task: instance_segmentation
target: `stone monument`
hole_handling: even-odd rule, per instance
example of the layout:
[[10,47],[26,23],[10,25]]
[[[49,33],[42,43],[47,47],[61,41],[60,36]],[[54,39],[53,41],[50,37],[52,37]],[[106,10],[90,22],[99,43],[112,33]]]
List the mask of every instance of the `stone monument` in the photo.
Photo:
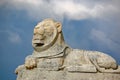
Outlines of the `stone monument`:
[[33,37],[32,41],[32,45],[34,49],[32,55],[27,56],[24,64],[17,67],[15,71],[15,72],[17,75],[17,80],[120,80],[120,67],[112,57],[108,55],[101,52],[95,51],[90,51],[77,49],[73,49],[66,44],[63,37],[62,30],[62,24],[51,19],[46,19],[36,25],[34,29]]

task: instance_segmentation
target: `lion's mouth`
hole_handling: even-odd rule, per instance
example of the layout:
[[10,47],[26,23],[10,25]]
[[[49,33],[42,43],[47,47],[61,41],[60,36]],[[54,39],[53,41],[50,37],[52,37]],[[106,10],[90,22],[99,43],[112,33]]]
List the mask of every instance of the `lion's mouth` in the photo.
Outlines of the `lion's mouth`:
[[44,45],[44,43],[34,43],[36,47],[40,47]]
[[33,46],[36,47],[42,47],[44,44],[44,42],[38,39],[36,39],[31,42],[33,42]]

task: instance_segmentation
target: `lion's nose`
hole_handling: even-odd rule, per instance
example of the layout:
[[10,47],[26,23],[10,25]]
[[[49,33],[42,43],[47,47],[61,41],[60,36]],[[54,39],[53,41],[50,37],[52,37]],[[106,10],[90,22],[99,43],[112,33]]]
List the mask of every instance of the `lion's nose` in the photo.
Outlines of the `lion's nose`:
[[42,27],[36,27],[34,30],[34,34],[33,39],[37,39],[42,40],[44,39],[44,35],[43,37],[44,33],[44,28]]
[[40,46],[44,45],[44,39],[43,41],[44,37],[41,35],[42,36],[38,35],[34,35],[33,38],[32,43],[34,43],[37,47],[37,45]]
[[32,42],[37,45],[41,46],[44,45],[44,28],[42,27],[36,27],[34,30],[34,34]]
[[44,38],[44,36],[39,34],[35,34],[33,37],[34,40],[43,40]]

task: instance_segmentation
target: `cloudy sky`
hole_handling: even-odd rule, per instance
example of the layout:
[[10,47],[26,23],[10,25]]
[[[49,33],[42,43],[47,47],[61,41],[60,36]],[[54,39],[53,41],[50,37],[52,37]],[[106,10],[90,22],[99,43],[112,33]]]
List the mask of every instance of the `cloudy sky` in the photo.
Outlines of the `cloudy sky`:
[[64,36],[66,43],[72,47],[72,48],[76,48],[88,50],[95,50],[103,52],[108,54],[115,58],[118,63],[120,64],[120,16],[120,1],[118,0],[0,0],[0,38],[1,36],[0,43],[0,79],[3,80],[14,80],[16,79],[16,75],[14,73],[15,68],[19,65],[24,63],[24,60],[26,56],[32,54],[33,49],[31,43],[31,41],[33,33],[34,26],[39,22],[46,18],[52,18],[55,20],[60,21],[63,25],[63,30]]

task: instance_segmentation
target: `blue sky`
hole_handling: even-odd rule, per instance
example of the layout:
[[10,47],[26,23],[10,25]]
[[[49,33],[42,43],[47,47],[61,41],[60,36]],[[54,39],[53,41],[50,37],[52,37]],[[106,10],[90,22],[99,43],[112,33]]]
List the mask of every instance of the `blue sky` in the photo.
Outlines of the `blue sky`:
[[63,31],[65,40],[67,44],[74,48],[89,50],[95,50],[103,52],[108,54],[115,58],[120,65],[120,18],[119,13],[120,15],[120,8],[119,10],[120,5],[120,1],[118,0],[0,0],[0,38],[1,36],[0,43],[0,79],[3,80],[14,80],[16,79],[16,75],[14,73],[15,68],[19,65],[24,63],[24,60],[26,56],[32,54],[33,50],[31,43],[33,32],[34,27],[37,23],[46,18],[52,18],[56,20],[61,22],[63,25]]

